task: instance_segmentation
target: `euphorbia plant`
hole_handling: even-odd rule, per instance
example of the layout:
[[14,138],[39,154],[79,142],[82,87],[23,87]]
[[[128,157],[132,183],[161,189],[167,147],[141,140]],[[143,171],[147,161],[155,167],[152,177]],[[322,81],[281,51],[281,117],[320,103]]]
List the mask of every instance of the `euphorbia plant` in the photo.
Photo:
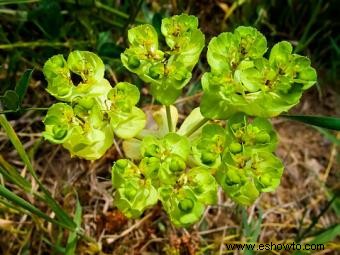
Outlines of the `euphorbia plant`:
[[[253,27],[239,27],[232,33],[223,33],[212,39],[208,46],[207,57],[211,70],[202,76],[203,96],[200,107],[194,109],[177,130],[178,112],[172,105],[180,95],[183,87],[190,81],[194,67],[204,46],[204,35],[198,28],[197,17],[181,15],[163,19],[159,35],[152,25],[140,25],[129,30],[128,35],[130,46],[121,56],[123,65],[150,85],[151,93],[164,107],[153,112],[153,120],[147,126],[144,112],[135,106],[139,100],[139,91],[134,85],[124,82],[118,83],[113,89],[104,76],[104,65],[97,55],[89,52],[77,51],[71,53],[66,61],[61,55],[54,56],[44,65],[44,73],[48,82],[47,91],[63,102],[51,106],[44,120],[46,128],[44,137],[54,143],[62,144],[73,155],[88,159],[99,159],[112,144],[114,135],[124,139],[123,148],[126,158],[117,160],[112,166],[112,184],[115,191],[115,204],[127,217],[140,217],[145,210],[160,201],[175,226],[188,226],[199,220],[206,206],[216,203],[218,184],[232,200],[239,204],[250,205],[264,192],[274,191],[279,184],[284,165],[274,154],[277,143],[277,135],[268,119],[288,110],[299,102],[302,92],[314,84],[316,80],[316,73],[307,57],[292,54],[292,46],[287,42],[279,42],[270,50],[269,58],[263,57],[267,50],[266,38]],[[81,81],[76,87],[71,78],[72,73],[80,76]]]

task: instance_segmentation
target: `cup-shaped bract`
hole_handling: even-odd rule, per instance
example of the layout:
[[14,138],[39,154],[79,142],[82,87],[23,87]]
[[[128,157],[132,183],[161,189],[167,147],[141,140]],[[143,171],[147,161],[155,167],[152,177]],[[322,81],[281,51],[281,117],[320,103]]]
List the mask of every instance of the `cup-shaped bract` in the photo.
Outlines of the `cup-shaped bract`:
[[[107,149],[111,147],[113,143],[113,132],[111,127],[108,122],[103,121],[104,117],[99,104],[92,97],[83,99],[80,104],[75,104],[74,108],[64,103],[58,103],[51,106],[48,111],[43,121],[45,125],[44,137],[51,142],[61,144],[70,152],[72,156],[77,156],[86,159],[91,160],[99,158],[105,153]],[[92,106],[91,108],[87,108],[82,105]]]
[[228,119],[227,131],[227,135],[225,153],[230,153],[235,154],[242,153],[242,151],[247,150],[259,151],[260,150],[274,152],[276,148],[277,144],[277,136],[275,131],[272,125],[269,120],[262,118],[256,117],[252,119],[244,114],[242,113],[236,113]]
[[193,142],[192,148],[192,152],[193,160],[196,165],[209,167],[212,168],[218,168],[221,162],[221,155],[224,150],[226,135],[225,130],[220,126],[216,124],[209,124],[204,126],[200,136],[196,138]]
[[[104,77],[105,66],[101,59],[94,53],[86,51],[74,51],[69,54],[67,62],[62,55],[58,55],[54,56],[47,61],[44,66],[44,73],[48,84],[47,91],[58,99],[70,104],[59,104],[51,107],[44,121],[46,127],[45,138],[55,143],[61,143],[73,155],[87,159],[99,159],[113,143],[113,138],[114,132],[119,138],[128,139],[134,137],[144,128],[146,120],[144,112],[135,106],[139,100],[139,91],[137,87],[129,83],[125,82],[118,83],[113,89],[109,82]],[[80,80],[79,84],[75,85],[72,80],[72,75],[76,75]],[[67,118],[63,115],[72,116]]]
[[112,182],[113,186],[116,190],[115,199],[115,204],[127,217],[132,218],[136,218],[140,216],[147,208],[157,203],[158,199],[158,195],[157,191],[153,185],[151,184],[151,180],[146,179],[142,176],[140,171],[131,161],[124,159],[116,161],[112,168]]
[[[221,34],[210,41],[207,54],[208,62],[211,68],[211,72],[205,73],[202,78],[202,85],[204,93],[201,103],[201,110],[203,115],[208,118],[215,119],[227,119],[233,114],[237,112],[243,112],[249,115],[267,118],[276,116],[283,112],[287,111],[298,103],[304,90],[312,86],[316,81],[316,72],[311,66],[308,58],[292,53],[292,47],[290,43],[284,41],[276,44],[272,49],[268,60],[263,55],[267,49],[265,37],[253,27],[239,27],[232,33],[229,32]],[[216,107],[211,107],[212,104],[217,105]]]
[[199,202],[193,191],[189,187],[185,186],[178,189],[174,189],[170,186],[164,186],[159,189],[159,196],[163,206],[165,210],[168,214],[172,223],[178,227],[185,227],[189,226],[198,221],[201,217],[204,211],[204,203]]
[[204,35],[198,28],[198,21],[196,17],[183,14],[167,18],[162,20],[161,30],[166,42],[168,48],[163,49],[159,49],[158,36],[154,27],[150,25],[141,25],[131,29],[128,32],[128,36],[130,47],[121,54],[121,59],[124,66],[130,71],[135,73],[144,81],[151,84],[151,94],[160,102],[165,105],[170,105],[180,96],[182,88],[188,83],[191,78],[191,73],[193,68],[198,61],[201,52],[204,46]]
[[140,147],[142,159],[140,164],[140,168],[143,174],[153,180],[154,185],[158,187],[162,185],[174,185],[179,177],[186,169],[186,163],[190,150],[190,144],[187,138],[174,133],[168,133],[167,135],[160,139],[153,136],[146,136],[143,140]]
[[198,201],[204,204],[205,205],[211,205],[216,203],[217,201],[217,193],[218,185],[216,181],[209,168],[203,167],[197,167],[190,169],[187,174],[186,172],[187,181],[186,186],[188,186],[194,193]]
[[108,114],[110,118],[110,123],[114,131],[117,136],[124,139],[128,139],[133,137],[137,135],[145,126],[146,120],[146,116],[142,110],[135,106],[138,102],[140,97],[138,88],[130,83],[124,82],[119,82],[108,94],[108,99],[107,103],[109,106]]
[[[101,59],[94,53],[86,51],[74,51],[69,54],[67,62],[62,55],[56,55],[50,58],[44,65],[43,72],[48,83],[47,90],[51,95],[62,101],[70,102],[75,100],[79,97],[92,95],[97,97],[103,101],[111,87],[108,81],[104,77],[105,66]],[[72,80],[72,75],[79,76],[79,84],[74,84]]]
[[45,130],[43,134],[44,138],[48,140],[53,143],[59,144],[64,143],[67,138],[71,135],[72,129],[76,126],[74,122],[74,117],[75,119],[74,113],[72,107],[64,103],[57,103],[50,107],[43,121],[45,126]]
[[245,205],[249,205],[253,203],[260,194],[262,192],[270,192],[275,190],[279,184],[283,171],[283,164],[275,155],[267,151],[256,151],[246,150],[239,154],[235,155],[230,153],[225,155],[223,159],[223,163],[216,173],[216,179],[223,189],[231,199],[240,204]]

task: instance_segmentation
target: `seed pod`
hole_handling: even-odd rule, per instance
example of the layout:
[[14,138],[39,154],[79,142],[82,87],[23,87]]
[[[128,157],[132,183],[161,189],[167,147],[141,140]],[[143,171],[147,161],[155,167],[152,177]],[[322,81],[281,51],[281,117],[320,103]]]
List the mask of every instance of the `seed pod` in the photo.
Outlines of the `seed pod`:
[[179,209],[184,212],[190,212],[191,210],[194,206],[194,202],[190,199],[184,199],[180,201],[178,205]]
[[201,159],[202,163],[207,164],[207,165],[211,164],[215,161],[217,156],[214,154],[210,152],[203,152],[201,156]]
[[270,175],[265,174],[259,178],[260,183],[264,186],[267,187],[271,185],[272,183],[272,179]]
[[258,134],[255,139],[257,143],[261,143],[262,144],[270,142],[270,136],[269,134],[265,132],[262,132]]
[[128,59],[128,65],[129,67],[135,69],[133,68],[138,68],[140,65],[140,60],[135,56],[129,56]]
[[236,154],[242,152],[242,145],[240,143],[234,142],[230,144],[229,149],[231,153]]
[[162,73],[163,68],[162,64],[158,64],[151,66],[149,69],[149,76],[154,79],[159,79]]
[[60,126],[54,126],[53,129],[54,138],[58,140],[62,140],[67,134],[68,131]]
[[158,155],[160,151],[160,150],[159,146],[155,144],[151,144],[148,148],[147,146],[145,153],[144,151],[144,156],[147,157],[154,157]]
[[226,176],[225,183],[228,185],[233,185],[237,184],[241,182],[241,179],[237,172],[234,170],[231,169],[227,171]]
[[137,191],[132,185],[128,185],[130,186],[126,188],[124,194],[129,200],[133,200],[133,199],[137,193]]
[[119,159],[121,160],[116,161],[115,166],[122,169],[126,168],[128,165],[128,160],[124,159]]

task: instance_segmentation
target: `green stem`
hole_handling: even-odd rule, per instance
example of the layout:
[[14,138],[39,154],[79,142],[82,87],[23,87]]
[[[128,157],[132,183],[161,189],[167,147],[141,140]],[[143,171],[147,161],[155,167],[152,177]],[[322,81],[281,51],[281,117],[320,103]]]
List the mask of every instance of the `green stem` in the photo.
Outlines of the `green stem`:
[[172,123],[171,111],[170,106],[165,106],[166,108],[166,113],[168,126],[169,132],[174,132],[173,126]]
[[[24,111],[46,111],[50,108],[42,108],[36,107],[38,108],[34,107],[30,107],[32,108],[24,108],[19,110]],[[0,111],[0,114],[13,113],[15,113],[19,111],[17,110],[18,111],[8,110],[3,110],[5,111]]]
[[186,133],[185,134],[184,136],[189,137],[200,128],[210,120],[206,118],[203,118],[202,120],[195,125]]
[[[94,2],[96,7],[99,9],[106,10],[106,11],[114,14],[124,19],[129,19],[130,17],[129,15],[116,9],[104,4],[97,0]],[[145,23],[142,20],[136,19],[136,22],[141,23]]]
[[19,42],[8,44],[0,44],[0,49],[6,50],[6,49],[25,48],[47,47],[62,47],[71,48],[75,46],[85,45],[85,46],[89,44],[89,41],[81,41],[73,42],[69,41],[65,42],[58,42],[40,41],[37,41],[33,42]]

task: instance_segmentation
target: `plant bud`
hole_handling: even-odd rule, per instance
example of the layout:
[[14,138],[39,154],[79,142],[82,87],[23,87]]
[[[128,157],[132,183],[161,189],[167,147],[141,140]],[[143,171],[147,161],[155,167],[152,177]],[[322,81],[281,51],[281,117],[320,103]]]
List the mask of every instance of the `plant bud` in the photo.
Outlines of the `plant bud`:
[[140,65],[140,60],[135,56],[129,56],[128,59],[128,66],[131,68],[138,68]]
[[260,133],[256,136],[255,141],[258,143],[269,143],[270,139],[270,135],[266,132],[262,132]]
[[240,143],[234,142],[230,144],[229,149],[231,153],[236,154],[242,152],[242,145]]
[[178,206],[181,211],[186,212],[190,212],[193,207],[194,207],[194,202],[190,199],[186,198],[180,201]]

